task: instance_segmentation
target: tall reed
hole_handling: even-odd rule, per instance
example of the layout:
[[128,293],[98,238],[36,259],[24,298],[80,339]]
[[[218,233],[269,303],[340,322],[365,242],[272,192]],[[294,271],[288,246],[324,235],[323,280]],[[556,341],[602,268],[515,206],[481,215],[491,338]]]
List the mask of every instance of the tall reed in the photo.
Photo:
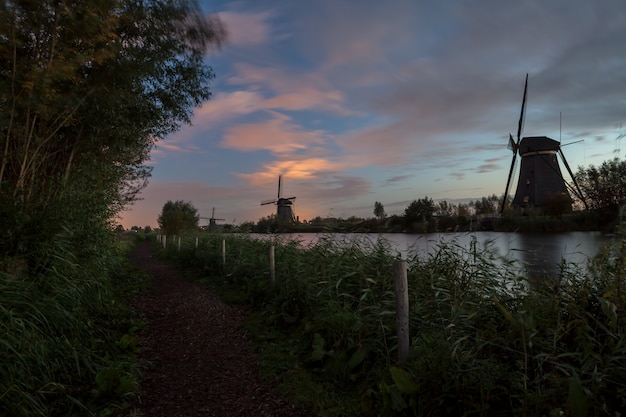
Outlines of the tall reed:
[[[97,259],[79,259],[71,241],[72,236],[58,236],[53,245],[42,248],[40,261],[36,268],[17,259],[3,259],[0,275],[0,356],[2,363],[0,370],[0,416],[60,416],[105,415],[122,406],[125,399],[136,391],[134,365],[132,359],[132,344],[128,338],[122,338],[132,324],[132,315],[122,308],[118,297],[111,292],[111,278],[118,274],[120,281],[128,278],[127,271],[120,262],[124,255],[115,252],[114,248],[101,242]],[[90,250],[87,244],[82,250]]]

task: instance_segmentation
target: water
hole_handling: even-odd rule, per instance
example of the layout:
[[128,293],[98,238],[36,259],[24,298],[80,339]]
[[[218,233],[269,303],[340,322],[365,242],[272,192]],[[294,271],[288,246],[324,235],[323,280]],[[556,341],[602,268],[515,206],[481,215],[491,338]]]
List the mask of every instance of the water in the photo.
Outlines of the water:
[[397,251],[403,257],[407,257],[416,253],[421,257],[427,256],[435,251],[439,244],[454,244],[469,249],[474,238],[481,249],[488,246],[497,252],[500,257],[515,260],[526,266],[527,270],[537,273],[549,273],[558,270],[559,266],[563,261],[579,265],[582,270],[586,269],[588,259],[596,255],[601,247],[611,241],[611,237],[597,232],[571,232],[548,234],[530,233],[472,232],[466,233],[402,234],[398,233],[363,234],[330,233],[326,234],[307,233],[279,235],[287,239],[297,239],[304,246],[313,244],[323,237],[346,241],[361,239],[374,243],[379,239],[384,239],[390,243],[392,250]]

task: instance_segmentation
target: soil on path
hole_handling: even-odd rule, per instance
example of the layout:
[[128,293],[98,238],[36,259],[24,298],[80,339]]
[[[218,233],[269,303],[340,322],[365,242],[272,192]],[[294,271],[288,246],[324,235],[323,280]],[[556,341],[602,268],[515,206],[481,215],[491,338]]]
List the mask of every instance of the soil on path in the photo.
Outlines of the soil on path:
[[144,241],[131,254],[132,264],[152,275],[153,285],[150,290],[134,298],[131,305],[135,310],[145,316],[148,326],[142,334],[139,361],[151,364],[141,373],[140,392],[135,405],[146,417],[205,417],[209,416],[232,417],[266,416],[270,417],[305,417],[306,413],[282,400],[260,376],[255,355],[250,340],[246,339],[242,326],[245,319],[245,310],[223,304],[211,289],[203,288],[185,280],[178,272],[151,255],[150,244]]

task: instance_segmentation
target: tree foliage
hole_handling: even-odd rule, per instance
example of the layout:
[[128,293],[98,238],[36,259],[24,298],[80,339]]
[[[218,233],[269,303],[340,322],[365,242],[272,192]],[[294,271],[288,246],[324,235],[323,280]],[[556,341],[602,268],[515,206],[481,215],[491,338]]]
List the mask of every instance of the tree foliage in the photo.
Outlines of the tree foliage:
[[612,160],[603,162],[598,168],[592,165],[587,168],[579,167],[576,177],[578,184],[581,189],[590,209],[600,210],[604,209],[616,212],[619,205],[626,203],[626,160],[620,160],[616,158]]
[[432,198],[426,197],[411,202],[404,212],[405,220],[407,223],[411,223],[431,220],[436,211],[436,206]]
[[470,203],[474,207],[476,214],[493,214],[497,213],[500,203],[501,198],[494,194],[490,195],[492,196],[484,197],[483,196],[480,200],[476,200]]
[[383,204],[380,202],[376,201],[374,206],[374,210],[373,212],[377,219],[384,219],[386,216],[385,210]]
[[80,0],[41,0],[36,2],[12,1],[0,3],[0,187],[0,221],[9,238],[4,247],[10,253],[18,253],[25,244],[19,240],[33,230],[53,236],[61,226],[86,230],[111,219],[146,185],[151,170],[145,165],[154,143],[189,122],[194,108],[210,97],[209,83],[215,76],[203,59],[208,46],[221,44],[225,32],[218,20],[203,17],[195,0],[156,0],[141,2],[130,0],[96,0],[88,2]]
[[184,231],[197,230],[199,223],[199,215],[197,209],[189,202],[179,200],[174,202],[170,201],[166,202],[161,212],[158,217],[157,221],[162,232],[166,234],[178,234]]

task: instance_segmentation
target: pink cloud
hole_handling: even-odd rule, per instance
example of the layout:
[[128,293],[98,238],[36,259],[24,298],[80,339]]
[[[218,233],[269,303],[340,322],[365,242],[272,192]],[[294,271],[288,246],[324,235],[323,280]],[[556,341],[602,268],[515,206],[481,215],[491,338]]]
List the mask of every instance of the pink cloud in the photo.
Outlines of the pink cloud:
[[231,119],[236,116],[245,115],[259,110],[263,99],[259,93],[252,91],[235,91],[228,93],[219,93],[212,99],[201,106],[195,113],[194,120],[194,124],[206,124],[218,122],[223,122]]
[[229,129],[225,135],[221,143],[223,147],[245,151],[268,150],[276,154],[287,154],[306,149],[310,146],[324,143],[324,132],[317,130],[304,130],[295,124],[291,123],[289,117],[272,111],[274,118],[264,122],[253,124],[245,124],[237,125]]
[[219,12],[219,17],[225,24],[228,35],[228,42],[234,46],[247,46],[261,44],[268,42],[271,37],[271,29],[268,22],[275,14],[269,11],[254,13],[244,13],[231,11]]
[[233,85],[242,85],[249,89],[256,91],[263,88],[268,90],[267,99],[260,103],[261,108],[295,110],[320,109],[343,115],[354,114],[356,113],[344,107],[345,97],[343,92],[335,88],[320,74],[312,72],[301,74],[295,74],[273,67],[262,67],[239,63],[234,66],[238,74],[229,78],[228,82]]

